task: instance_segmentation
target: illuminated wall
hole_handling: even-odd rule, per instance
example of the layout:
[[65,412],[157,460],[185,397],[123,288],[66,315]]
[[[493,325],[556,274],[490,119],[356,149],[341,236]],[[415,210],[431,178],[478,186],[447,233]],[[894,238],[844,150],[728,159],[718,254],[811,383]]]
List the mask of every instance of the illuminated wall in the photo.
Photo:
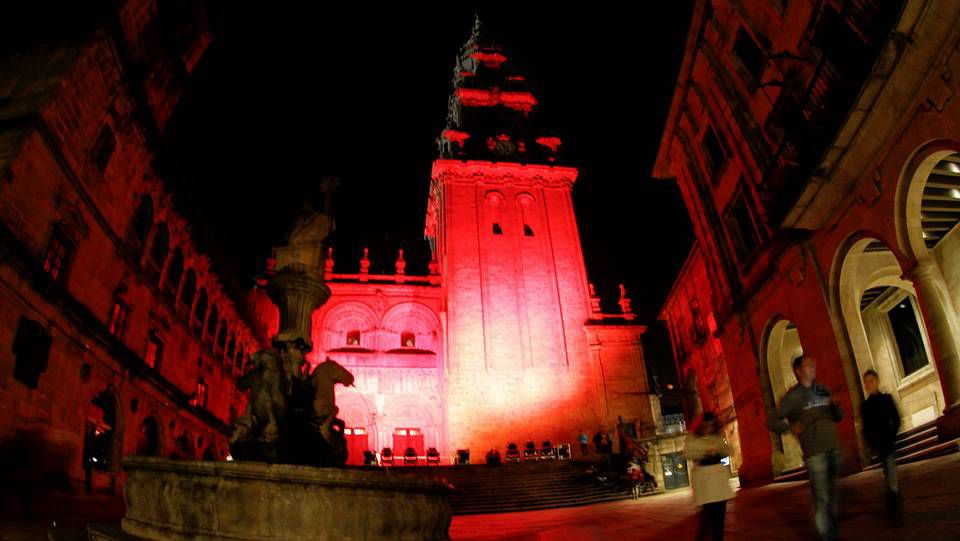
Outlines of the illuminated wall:
[[450,444],[482,450],[508,441],[545,440],[572,442],[580,429],[594,431],[604,416],[599,398],[601,391],[598,368],[590,363],[583,326],[589,317],[586,275],[569,193],[577,173],[573,168],[472,161],[439,160],[434,164],[433,180],[443,221],[439,254],[445,285],[448,319],[447,335],[450,358],[447,390]]
[[423,448],[436,447],[447,457],[459,448],[469,448],[477,462],[487,450],[530,440],[574,443],[581,430],[592,434],[602,426],[613,431],[618,417],[640,429],[656,427],[657,419],[649,399],[640,337],[646,328],[632,321],[632,314],[600,315],[598,299],[591,300],[571,195],[578,170],[562,165],[561,139],[540,131],[534,119],[537,101],[498,45],[484,37],[479,21],[458,57],[446,126],[438,142],[440,158],[434,162],[424,232],[435,253],[429,277],[404,276],[402,254],[395,275],[368,275],[368,259],[361,260],[360,274],[345,275],[326,272],[332,298],[314,314],[314,364],[329,356],[349,368],[357,376],[356,389],[338,389],[338,404],[347,427],[365,429],[369,449],[406,446],[398,431],[414,428],[422,432]]

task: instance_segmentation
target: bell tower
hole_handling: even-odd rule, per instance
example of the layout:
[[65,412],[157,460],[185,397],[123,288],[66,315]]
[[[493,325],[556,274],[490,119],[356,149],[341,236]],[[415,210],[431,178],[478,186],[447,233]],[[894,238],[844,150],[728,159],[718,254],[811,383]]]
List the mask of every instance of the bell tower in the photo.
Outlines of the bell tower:
[[571,197],[578,169],[564,165],[560,137],[540,130],[536,121],[538,102],[523,75],[516,73],[502,46],[490,39],[478,18],[466,43],[457,55],[446,125],[438,140],[439,158],[434,162],[425,229],[442,272],[447,315],[447,393],[449,441],[453,447],[483,449],[522,439],[568,441],[581,428],[596,428],[602,413],[602,378],[591,360],[583,324],[590,318],[589,288]]

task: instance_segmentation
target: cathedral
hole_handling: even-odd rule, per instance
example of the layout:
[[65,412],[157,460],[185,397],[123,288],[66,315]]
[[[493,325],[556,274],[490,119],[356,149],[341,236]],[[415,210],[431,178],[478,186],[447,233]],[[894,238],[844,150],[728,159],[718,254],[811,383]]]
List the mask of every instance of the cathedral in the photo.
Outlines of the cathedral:
[[[349,442],[351,463],[362,463],[363,451],[390,448],[399,454],[411,446],[422,456],[431,447],[447,457],[468,449],[477,463],[489,449],[502,450],[508,442],[575,443],[579,434],[622,430],[633,436],[654,436],[659,415],[658,398],[649,393],[641,340],[645,327],[637,323],[622,288],[618,314],[604,314],[589,283],[570,194],[579,172],[564,161],[561,138],[537,128],[537,101],[523,75],[515,72],[501,45],[490,39],[478,20],[457,57],[446,125],[438,140],[438,158],[433,162],[424,233],[433,253],[427,276],[406,275],[402,250],[391,275],[372,275],[366,249],[357,274],[333,273],[335,250],[328,252],[325,277],[332,296],[313,316],[313,364],[332,358],[357,376],[354,387],[338,387],[337,402]],[[277,312],[261,291],[255,302],[266,327],[275,331]]]

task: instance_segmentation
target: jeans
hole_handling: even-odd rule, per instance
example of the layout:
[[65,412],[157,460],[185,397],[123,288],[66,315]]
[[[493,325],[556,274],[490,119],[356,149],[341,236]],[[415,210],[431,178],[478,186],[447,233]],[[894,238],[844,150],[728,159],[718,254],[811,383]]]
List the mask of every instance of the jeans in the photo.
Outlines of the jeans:
[[883,472],[886,483],[886,486],[888,490],[894,493],[898,493],[898,485],[896,457],[895,453],[892,453],[882,458]]
[[838,450],[833,450],[807,457],[806,462],[814,504],[814,519],[818,535],[825,541],[832,541],[837,535],[837,518],[839,513],[837,480],[839,473],[841,458]]

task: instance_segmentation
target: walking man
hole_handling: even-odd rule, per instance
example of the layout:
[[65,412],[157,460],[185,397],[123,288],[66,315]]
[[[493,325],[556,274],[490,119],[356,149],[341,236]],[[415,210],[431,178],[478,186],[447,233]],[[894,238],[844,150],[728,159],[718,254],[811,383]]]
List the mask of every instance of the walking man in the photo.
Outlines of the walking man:
[[899,524],[901,516],[901,501],[899,493],[896,466],[895,441],[901,422],[900,414],[891,395],[879,391],[879,376],[875,370],[870,369],[863,374],[863,386],[868,398],[862,404],[863,434],[869,445],[878,455],[883,466],[883,471],[886,484],[886,507],[895,524]]
[[811,357],[806,355],[793,360],[793,369],[798,383],[787,392],[782,399],[778,411],[768,419],[768,426],[773,432],[782,433],[790,430],[797,436],[800,442],[809,476],[814,506],[814,518],[818,535],[825,541],[833,541],[837,534],[838,501],[837,496],[837,481],[841,460],[836,425],[842,414],[837,401],[826,387],[816,382],[816,361]]

